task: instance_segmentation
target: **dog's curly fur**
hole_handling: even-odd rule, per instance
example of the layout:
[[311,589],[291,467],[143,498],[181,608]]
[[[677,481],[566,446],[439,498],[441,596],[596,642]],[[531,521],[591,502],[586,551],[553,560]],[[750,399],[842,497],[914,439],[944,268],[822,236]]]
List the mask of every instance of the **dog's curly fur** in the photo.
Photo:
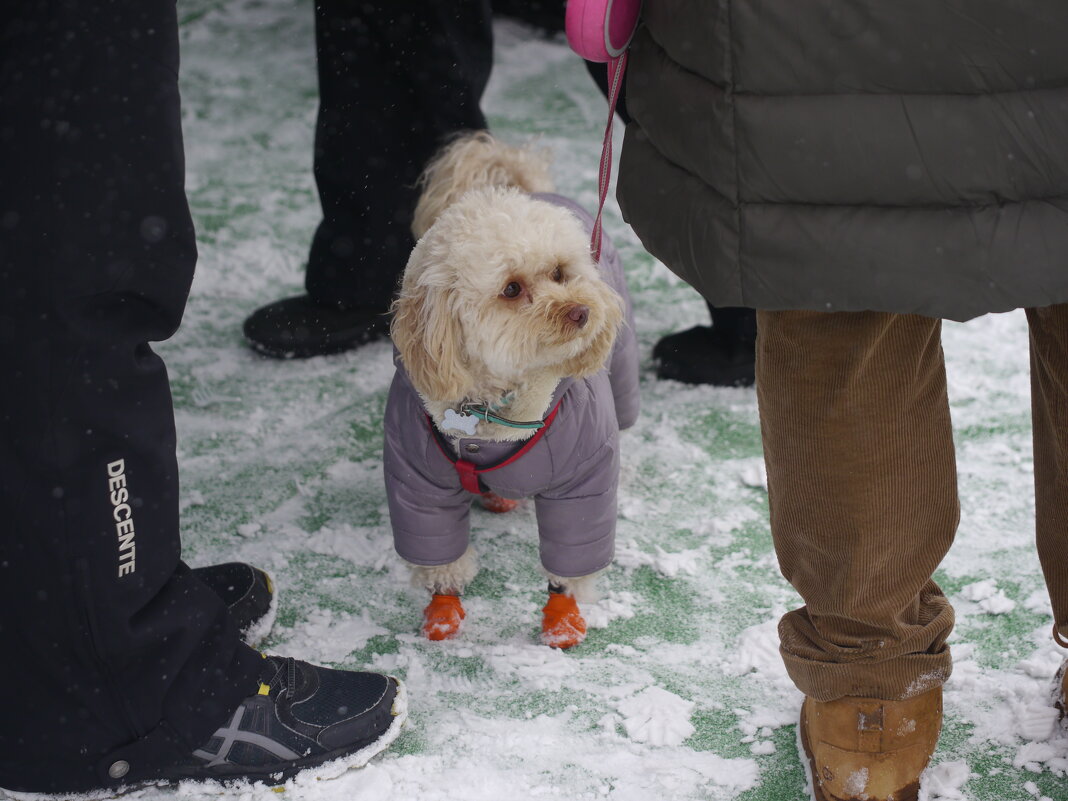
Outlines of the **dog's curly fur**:
[[[519,187],[498,185],[509,164],[516,164],[517,182],[533,171],[531,153],[487,139],[486,133],[454,142],[427,170],[426,192],[439,198],[455,195],[450,181],[457,176],[470,183],[472,175],[489,175],[496,185],[468,187],[452,204],[438,212],[411,254],[393,310],[391,334],[408,374],[436,423],[441,421],[444,410],[465,401],[496,403],[509,391],[514,394],[509,413],[527,420],[544,414],[554,388],[563,376],[584,377],[603,369],[624,313],[620,296],[604,282],[590,254],[588,237],[580,222],[565,209],[533,198]],[[480,435],[488,439],[521,439],[532,432],[480,424]],[[584,325],[577,325],[568,315],[581,306],[589,312]],[[487,160],[494,169],[479,168]]]
[[549,173],[549,158],[546,152],[528,147],[516,147],[505,145],[484,130],[459,135],[428,164],[419,180],[420,194],[413,217],[412,232],[417,240],[423,236],[443,211],[472,189],[494,187],[514,187],[529,193],[553,191],[554,187]]
[[[393,305],[392,338],[411,380],[435,423],[441,424],[446,409],[456,409],[462,401],[497,404],[510,392],[509,417],[526,420],[543,417],[561,378],[589,376],[604,368],[623,318],[623,299],[605,282],[591,256],[589,238],[580,221],[564,208],[531,197],[528,192],[551,191],[547,157],[538,151],[504,145],[483,131],[455,139],[426,169],[412,232],[419,238],[406,267],[399,294]],[[480,438],[519,441],[534,432],[480,422]],[[439,577],[433,569],[419,574],[426,587],[440,587],[455,576]],[[565,579],[565,586],[590,583],[584,579]]]

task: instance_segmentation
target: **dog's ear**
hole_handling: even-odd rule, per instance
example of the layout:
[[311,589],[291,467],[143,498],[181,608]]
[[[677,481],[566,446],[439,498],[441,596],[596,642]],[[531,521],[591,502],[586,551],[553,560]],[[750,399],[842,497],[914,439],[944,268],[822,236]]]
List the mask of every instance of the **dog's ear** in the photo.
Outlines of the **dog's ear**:
[[414,387],[428,401],[455,401],[463,398],[473,382],[463,354],[460,324],[453,313],[449,299],[452,289],[417,283],[414,287],[403,286],[399,297],[394,301],[391,335]]

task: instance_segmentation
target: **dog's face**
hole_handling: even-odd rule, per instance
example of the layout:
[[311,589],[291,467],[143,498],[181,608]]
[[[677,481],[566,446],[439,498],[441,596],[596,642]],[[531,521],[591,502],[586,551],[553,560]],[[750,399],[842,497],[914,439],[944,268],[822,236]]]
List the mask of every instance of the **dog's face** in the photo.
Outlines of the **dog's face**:
[[556,371],[560,377],[592,375],[605,365],[622,318],[622,300],[603,280],[590,255],[588,237],[580,222],[566,210],[506,188],[470,191],[441,215],[416,246],[406,268],[399,297],[394,306],[392,336],[415,388],[428,400],[451,401],[473,396],[488,388],[517,386],[531,373]]

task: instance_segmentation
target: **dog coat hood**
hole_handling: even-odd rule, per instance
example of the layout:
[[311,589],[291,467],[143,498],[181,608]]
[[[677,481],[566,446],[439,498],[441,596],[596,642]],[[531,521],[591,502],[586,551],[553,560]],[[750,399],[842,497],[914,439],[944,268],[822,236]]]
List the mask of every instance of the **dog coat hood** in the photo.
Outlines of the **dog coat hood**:
[[[540,439],[521,457],[479,476],[488,489],[507,498],[534,497],[538,524],[542,565],[551,573],[567,577],[588,575],[606,567],[612,559],[616,518],[616,494],[619,470],[618,431],[634,423],[639,408],[637,348],[631,307],[618,254],[606,240],[600,263],[603,277],[625,299],[625,319],[606,369],[586,379],[564,378],[556,388],[546,414],[555,410],[555,417]],[[385,411],[384,477],[396,550],[403,559],[418,565],[445,565],[461,557],[468,547],[470,494],[463,486],[453,462],[459,458],[480,468],[504,462],[525,443],[499,442],[464,436],[441,443],[427,423],[426,411],[399,358],[395,357],[397,368]],[[533,197],[566,207],[580,218],[587,230],[593,225],[590,215],[565,197],[539,194]],[[454,450],[448,457],[441,450],[446,444]]]

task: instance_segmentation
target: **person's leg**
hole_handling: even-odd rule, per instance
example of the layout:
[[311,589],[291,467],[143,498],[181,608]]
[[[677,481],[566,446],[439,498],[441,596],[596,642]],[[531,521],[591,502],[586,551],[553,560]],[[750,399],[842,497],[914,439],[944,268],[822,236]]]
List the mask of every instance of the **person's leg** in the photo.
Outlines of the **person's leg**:
[[[806,605],[784,616],[779,627],[781,650],[790,676],[806,697],[801,719],[801,739],[812,768],[817,797],[832,800],[859,796],[880,799],[914,797],[919,777],[937,741],[941,718],[941,687],[952,669],[946,641],[954,620],[952,610],[931,576],[952,543],[959,516],[954,455],[938,319],[877,313],[759,312],[758,319],[757,387],[768,477],[772,534],[783,574],[798,591]],[[850,785],[856,776],[864,776],[864,787]]]
[[757,335],[756,311],[745,307],[716,307],[709,303],[708,307],[713,325],[713,330],[740,342],[747,342],[752,347]]
[[807,606],[786,615],[781,624],[782,649],[791,677],[803,693],[824,702],[848,695],[901,699],[943,683],[951,669],[946,640],[953,622],[952,608],[930,578],[952,543],[959,516],[954,455],[938,320],[915,316],[870,313],[758,312],[758,396],[768,476],[772,532],[783,575],[798,591]]
[[240,642],[223,602],[180,562],[174,424],[166,369],[147,343],[170,337],[182,315],[196,257],[192,225],[186,203],[177,78],[177,27],[173,1],[60,0],[48,4],[17,2],[0,37],[0,172],[4,177],[0,206],[0,352],[7,381],[0,398],[0,515],[5,520],[0,540],[1,678],[10,692],[0,714],[0,786],[41,790],[101,786],[98,762],[114,749],[139,741],[153,743],[144,754],[193,749],[257,686],[261,657]]
[[[193,232],[183,189],[184,171],[177,84],[177,25],[173,0],[57,0],[43,5],[26,1],[0,11],[0,173],[5,179],[0,205],[0,353],[7,381],[0,398],[0,628],[1,678],[11,690],[0,713],[0,786],[6,790],[67,793],[160,780],[244,778],[272,782],[329,761],[333,773],[363,763],[395,738],[405,714],[398,682],[381,674],[326,670],[294,660],[263,656],[241,643],[227,603],[252,623],[262,610],[234,594],[218,568],[192,571],[180,561],[174,424],[166,370],[147,343],[169,338],[181,319],[196,257]],[[214,590],[196,576],[226,582]]]
[[1036,537],[1039,555],[1051,600],[1055,623],[1055,636],[1064,644],[1068,643],[1068,304],[1027,310],[1030,331],[1033,437],[1036,508]]
[[414,245],[409,228],[417,194],[415,183],[422,169],[447,135],[459,130],[486,128],[479,104],[492,65],[492,30],[488,3],[421,3],[410,0],[387,0],[356,6],[345,0],[322,0],[315,4],[320,103],[315,143],[315,173],[324,215],[311,246],[306,282],[309,295],[320,304],[368,308],[381,313],[388,309],[399,276]]
[[744,307],[716,307],[708,303],[712,326],[699,325],[661,338],[654,347],[653,356],[657,363],[657,377],[693,384],[707,384],[723,386],[751,386],[755,379],[755,358],[757,327],[755,310]]
[[341,0],[321,0],[315,4],[320,103],[315,142],[314,168],[323,214],[311,246],[306,275],[306,296],[284,300],[257,311],[245,324],[245,334],[254,348],[268,355],[304,357],[348,349],[388,333],[387,313],[400,275],[415,244],[409,228],[418,193],[416,182],[425,164],[452,132],[487,127],[479,105],[492,65],[492,20],[487,0],[459,3],[419,3],[412,0],[385,0],[357,5]]

